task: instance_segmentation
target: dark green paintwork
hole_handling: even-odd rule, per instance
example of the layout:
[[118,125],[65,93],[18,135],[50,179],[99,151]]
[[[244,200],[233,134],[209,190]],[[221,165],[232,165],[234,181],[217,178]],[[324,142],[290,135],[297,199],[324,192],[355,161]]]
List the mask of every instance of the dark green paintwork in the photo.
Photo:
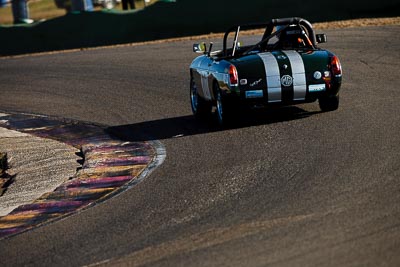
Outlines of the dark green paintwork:
[[[191,65],[191,70],[195,83],[203,87],[206,80],[207,80],[211,98],[210,100],[214,100],[213,91],[213,82],[218,82],[220,88],[227,94],[235,93],[239,97],[243,91],[250,90],[264,90],[267,88],[266,77],[266,73],[263,61],[258,54],[252,54],[241,57],[227,60],[216,60],[205,55],[199,57],[194,60]],[[316,80],[313,76],[316,71],[323,73],[329,70],[328,66],[330,58],[333,54],[325,50],[297,50],[303,60],[305,69],[307,86],[314,84],[320,84],[325,82],[322,79]],[[286,51],[277,50],[271,52],[277,60],[280,70],[281,76],[286,75],[292,75],[292,71],[291,64],[288,58],[284,53]],[[228,73],[228,69],[230,64],[234,65],[238,72],[239,79],[247,79],[247,85],[230,86],[227,79]],[[260,79],[263,80],[256,85],[250,88],[250,84]],[[199,90],[200,96],[204,98],[203,90]],[[202,75],[207,77],[202,83],[201,79]],[[282,67],[286,64],[287,68]]]

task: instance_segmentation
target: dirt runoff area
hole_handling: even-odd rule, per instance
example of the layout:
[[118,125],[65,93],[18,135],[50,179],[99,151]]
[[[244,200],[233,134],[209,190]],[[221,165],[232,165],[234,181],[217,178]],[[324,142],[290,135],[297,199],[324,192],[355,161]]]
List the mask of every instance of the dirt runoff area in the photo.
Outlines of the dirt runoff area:
[[351,20],[335,21],[329,22],[315,23],[313,24],[314,28],[319,29],[331,29],[344,28],[359,27],[374,26],[395,25],[400,25],[400,17],[392,17],[390,18],[371,18],[357,19]]
[[[400,17],[390,17],[388,18],[368,18],[348,20],[312,23],[313,27],[318,30],[325,29],[357,28],[360,27],[375,26],[396,25],[400,25]],[[203,40],[215,38],[222,38],[224,35],[224,33],[211,33],[209,34],[192,36],[184,37],[172,38],[160,40],[133,43],[116,45],[111,46],[109,47],[132,46],[136,46],[148,44],[156,44],[160,43],[180,41],[197,40]],[[241,34],[244,35],[262,34],[265,31],[261,29],[259,30],[252,30],[242,31]],[[97,47],[93,49],[98,49]]]

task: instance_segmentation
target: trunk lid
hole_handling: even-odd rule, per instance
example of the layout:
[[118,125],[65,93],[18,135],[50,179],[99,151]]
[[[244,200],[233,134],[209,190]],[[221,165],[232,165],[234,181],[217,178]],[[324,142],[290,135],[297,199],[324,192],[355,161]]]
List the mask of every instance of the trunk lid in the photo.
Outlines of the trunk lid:
[[[235,65],[237,69],[240,83],[240,90],[244,92],[246,98],[259,98],[264,97],[269,102],[287,102],[299,100],[305,100],[308,93],[319,90],[325,90],[323,78],[324,72],[328,71],[329,53],[323,50],[297,51],[293,50],[277,50],[277,51],[258,53],[231,60],[231,63]],[[246,93],[246,91],[251,91],[251,93]]]

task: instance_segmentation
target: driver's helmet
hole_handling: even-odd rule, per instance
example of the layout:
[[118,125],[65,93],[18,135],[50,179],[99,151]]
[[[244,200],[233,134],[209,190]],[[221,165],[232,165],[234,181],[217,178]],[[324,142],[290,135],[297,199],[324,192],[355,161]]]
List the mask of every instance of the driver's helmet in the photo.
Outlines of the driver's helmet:
[[277,36],[282,47],[287,48],[292,48],[303,47],[306,45],[303,41],[304,37],[305,37],[305,33],[301,26],[297,25],[291,25],[287,27],[287,25],[281,25],[283,26],[278,25],[280,26],[276,26],[276,31],[281,30],[281,29],[286,27],[286,29],[281,32],[277,34]]

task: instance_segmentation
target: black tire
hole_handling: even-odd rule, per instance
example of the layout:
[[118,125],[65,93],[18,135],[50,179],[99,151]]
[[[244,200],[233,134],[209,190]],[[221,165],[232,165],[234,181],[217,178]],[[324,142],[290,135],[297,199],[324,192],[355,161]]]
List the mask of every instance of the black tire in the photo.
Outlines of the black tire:
[[230,99],[223,95],[217,83],[215,83],[215,87],[216,107],[216,113],[218,124],[221,126],[228,126],[232,124],[234,120],[236,112],[235,111],[235,106],[233,101],[229,101]]
[[320,108],[323,112],[327,112],[337,110],[339,106],[339,96],[337,95],[338,96],[321,97],[319,100],[319,104]]
[[190,84],[190,95],[191,105],[192,111],[195,117],[199,119],[202,119],[206,117],[211,115],[212,107],[212,106],[211,102],[209,102],[201,98],[198,94],[197,90],[197,86],[194,81],[192,77],[191,79]]

